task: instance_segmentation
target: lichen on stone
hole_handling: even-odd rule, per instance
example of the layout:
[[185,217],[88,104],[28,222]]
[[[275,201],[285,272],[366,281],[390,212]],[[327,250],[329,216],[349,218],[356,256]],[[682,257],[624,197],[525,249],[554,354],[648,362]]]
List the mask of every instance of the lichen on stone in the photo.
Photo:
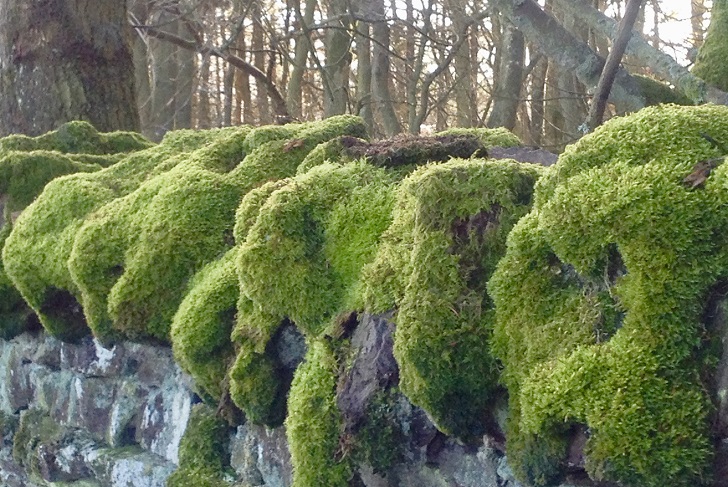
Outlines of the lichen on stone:
[[[592,479],[614,481],[629,485],[660,486],[667,480],[675,486],[703,485],[714,453],[709,430],[712,407],[707,379],[716,361],[702,314],[711,289],[728,275],[726,169],[720,144],[728,140],[728,108],[716,106],[685,107],[659,106],[645,109],[628,117],[615,118],[567,149],[555,167],[537,183],[534,209],[515,226],[508,239],[508,249],[487,287],[495,302],[494,352],[504,365],[502,379],[510,394],[508,458],[521,479],[535,485],[548,485],[564,474],[571,430],[586,428],[586,468]],[[715,161],[704,181],[689,185],[689,178],[705,160]]]

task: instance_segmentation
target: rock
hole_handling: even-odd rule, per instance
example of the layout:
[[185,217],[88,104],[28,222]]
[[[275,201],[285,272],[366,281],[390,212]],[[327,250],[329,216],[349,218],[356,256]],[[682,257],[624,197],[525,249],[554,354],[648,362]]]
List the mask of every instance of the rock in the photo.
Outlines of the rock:
[[397,383],[398,379],[398,367],[393,355],[393,334],[394,326],[391,322],[391,314],[380,316],[364,314],[355,330],[351,339],[352,352],[356,358],[348,373],[340,381],[337,397],[337,405],[342,413],[347,429],[354,429],[364,416],[367,406],[377,393]]
[[273,487],[289,487],[292,482],[292,469],[284,427],[272,429],[262,426],[247,424],[239,427],[231,442],[231,467],[237,472],[242,485]]

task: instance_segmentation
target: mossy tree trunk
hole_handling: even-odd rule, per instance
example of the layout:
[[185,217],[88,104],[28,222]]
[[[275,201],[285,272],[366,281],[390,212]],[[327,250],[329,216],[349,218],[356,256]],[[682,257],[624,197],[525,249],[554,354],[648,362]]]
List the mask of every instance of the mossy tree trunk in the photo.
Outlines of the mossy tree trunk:
[[728,65],[725,61],[728,50],[728,0],[713,0],[710,25],[704,43],[699,51],[693,73],[704,80],[709,84],[723,91],[728,91]]
[[0,134],[21,133],[36,135],[52,130],[64,122],[77,119],[87,120],[101,131],[124,130],[139,130],[139,119],[135,94],[130,27],[127,21],[126,3],[115,0],[50,0],[42,2],[26,0],[0,0],[0,122]]

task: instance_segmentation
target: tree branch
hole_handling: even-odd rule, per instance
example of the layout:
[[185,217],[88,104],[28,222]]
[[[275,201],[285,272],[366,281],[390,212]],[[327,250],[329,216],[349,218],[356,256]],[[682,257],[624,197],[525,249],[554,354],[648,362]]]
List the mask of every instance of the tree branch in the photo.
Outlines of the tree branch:
[[268,76],[262,71],[246,61],[242,58],[228,52],[224,52],[218,48],[201,45],[193,41],[188,40],[176,35],[149,25],[135,25],[132,27],[145,33],[151,37],[169,42],[181,48],[197,52],[203,55],[212,55],[220,58],[249,75],[265,86],[272,101],[274,110],[277,117],[282,120],[288,120],[290,116],[285,102],[276,86]]
[[[585,43],[579,40],[553,17],[547,13],[533,0],[500,0],[499,9],[515,27],[519,29],[530,42],[538,47],[541,52],[565,71],[573,72],[579,81],[591,91],[597,86],[605,61],[599,56]],[[635,111],[644,106],[644,100],[638,85],[623,68],[619,68],[616,74],[614,84],[610,94],[610,99],[621,113]],[[568,3],[578,4],[580,0]]]
[[[652,69],[655,74],[674,85],[678,90],[682,92],[696,104],[707,102],[728,105],[728,93],[709,86],[701,79],[697,77],[667,54],[655,48],[646,41],[642,35],[632,35],[627,45],[626,52]],[[585,0],[554,0],[560,7],[569,9],[575,16],[605,37],[614,38],[618,27],[617,22],[591,6],[591,3]]]
[[584,129],[588,132],[602,124],[608,97],[618,70],[628,42],[632,34],[633,27],[641,6],[643,0],[627,0],[627,4],[625,9],[625,13],[619,25],[618,32],[608,56],[594,94]]

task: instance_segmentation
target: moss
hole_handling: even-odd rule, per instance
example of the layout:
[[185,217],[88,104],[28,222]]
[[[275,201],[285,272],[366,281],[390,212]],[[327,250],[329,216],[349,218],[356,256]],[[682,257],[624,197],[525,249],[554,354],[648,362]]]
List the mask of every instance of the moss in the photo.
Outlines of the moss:
[[276,412],[281,405],[282,384],[275,375],[275,368],[268,345],[283,318],[290,318],[305,334],[315,337],[327,330],[331,333],[336,317],[343,311],[361,308],[359,271],[374,256],[379,236],[389,224],[392,203],[391,180],[386,172],[363,163],[354,163],[346,166],[323,164],[296,178],[268,184],[246,195],[237,213],[236,239],[244,239],[239,251],[237,265],[241,294],[238,309],[238,322],[233,337],[239,348],[238,358],[231,371],[231,391],[234,402],[249,415],[269,423],[280,417]]
[[121,152],[132,152],[152,147],[153,143],[138,134],[130,132],[112,132],[103,134],[98,132],[87,122],[75,121],[63,124],[58,129],[36,137],[29,137],[25,135],[11,135],[0,140],[0,149],[6,151],[22,151],[26,152],[38,150],[42,150],[78,154],[115,154]]
[[293,487],[347,487],[354,471],[351,458],[340,449],[340,434],[342,427],[342,418],[336,404],[336,377],[339,366],[335,351],[327,340],[316,340],[309,343],[309,351],[304,362],[297,370],[292,384],[288,406],[288,416],[286,420],[286,429],[293,468]]
[[187,427],[180,443],[179,456],[179,467],[167,480],[166,487],[189,487],[193,486],[208,487],[219,487],[231,485],[226,479],[226,470],[229,466],[229,456],[228,449],[229,433],[227,424],[217,416],[211,407],[201,404],[196,404],[193,408]]
[[646,76],[633,74],[632,77],[638,82],[642,94],[645,99],[645,105],[648,106],[663,104],[692,105],[695,103],[682,93],[666,84],[650,77]]
[[230,360],[234,357],[230,336],[234,322],[235,308],[239,295],[237,275],[234,264],[237,249],[231,249],[220,259],[207,264],[194,278],[172,321],[171,338],[174,355],[178,362],[194,379],[203,396],[219,401],[223,394],[223,384]]
[[520,146],[522,143],[518,137],[504,127],[496,128],[452,128],[436,133],[435,136],[463,136],[474,135],[478,137],[486,148],[493,147],[511,147]]
[[385,475],[397,463],[403,460],[403,449],[405,438],[398,415],[398,405],[401,395],[396,389],[385,389],[377,392],[367,407],[363,424],[359,425],[352,441],[352,457],[357,465],[365,464],[370,465],[375,473]]
[[[701,319],[709,289],[728,274],[726,242],[726,166],[717,166],[704,184],[694,188],[683,181],[699,161],[722,155],[701,133],[719,141],[728,140],[728,108],[711,106],[692,107],[660,106],[611,121],[566,150],[553,170],[538,182],[534,210],[520,221],[509,236],[508,249],[488,285],[497,311],[493,351],[504,363],[503,380],[510,393],[509,457],[521,478],[544,486],[555,470],[563,472],[565,449],[558,456],[559,439],[570,426],[581,424],[588,426],[587,470],[594,479],[646,486],[664,485],[666,478],[675,486],[704,485],[713,454],[709,430],[711,407],[704,371],[717,361],[702,346],[710,341]],[[544,450],[553,452],[549,462],[532,462]]]
[[[159,166],[173,167],[186,157],[188,153],[208,142],[212,138],[209,132],[178,131],[172,133],[157,146],[133,153],[116,164],[102,170],[91,173],[79,173],[55,178],[17,220],[3,250],[3,261],[7,273],[13,284],[38,315],[44,327],[53,334],[69,339],[88,332],[80,308],[81,293],[71,276],[67,266],[75,235],[87,217],[107,203],[133,191]],[[66,303],[66,311],[56,309],[51,305]],[[58,296],[63,296],[59,303]]]
[[306,333],[316,337],[338,312],[358,308],[356,288],[361,268],[373,256],[379,235],[389,224],[391,201],[391,181],[384,171],[361,163],[344,166],[322,165],[296,178],[271,194],[261,208],[255,222],[241,247],[238,259],[238,271],[245,294],[269,313],[289,317]]
[[99,133],[89,123],[82,121],[73,121],[64,124],[57,129],[37,137],[30,137],[23,135],[11,135],[0,139],[0,150],[9,151],[22,151],[26,152],[40,150],[79,154],[90,154],[97,155],[123,153],[138,151],[151,147],[153,143],[136,133],[126,132]]
[[711,10],[711,18],[709,28],[704,42],[700,49],[692,72],[709,84],[723,91],[728,91],[728,67],[726,67],[725,59],[728,54],[728,2],[724,0],[714,0]]
[[72,158],[57,152],[43,151],[21,152],[11,151],[3,153],[0,159],[0,194],[6,195],[5,212],[9,216],[11,212],[20,211],[30,204],[38,195],[49,181],[60,176],[80,172],[93,172],[101,169],[101,165],[78,162]]
[[29,409],[22,413],[20,419],[17,429],[13,437],[13,444],[12,455],[14,460],[32,474],[38,475],[39,471],[39,467],[37,453],[37,449],[40,444],[51,442],[60,438],[63,433],[63,428],[49,416],[46,412],[36,409]]
[[538,167],[509,161],[459,160],[439,165],[430,165],[417,170],[399,186],[393,224],[383,236],[383,242],[376,259],[366,270],[366,297],[368,309],[378,312],[398,306],[394,353],[400,368],[400,389],[413,403],[424,408],[443,432],[470,439],[482,433],[481,419],[497,383],[497,365],[487,351],[492,325],[492,304],[485,290],[485,283],[505,250],[505,238],[512,226],[529,208],[533,185],[538,175]]
[[319,145],[309,153],[297,168],[297,174],[302,174],[314,167],[322,164],[326,162],[332,162],[342,164],[350,161],[344,153],[345,147],[342,143],[342,138],[338,137]]

